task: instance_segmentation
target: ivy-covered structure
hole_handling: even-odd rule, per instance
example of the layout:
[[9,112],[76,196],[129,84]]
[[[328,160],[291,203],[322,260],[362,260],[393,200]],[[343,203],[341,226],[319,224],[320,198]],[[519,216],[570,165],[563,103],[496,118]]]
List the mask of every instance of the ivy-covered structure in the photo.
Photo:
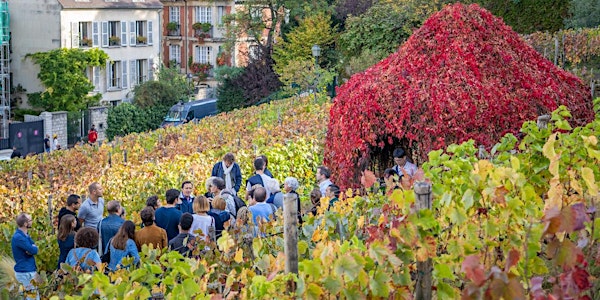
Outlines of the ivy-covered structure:
[[489,148],[508,132],[517,133],[523,122],[551,112],[560,105],[566,105],[573,114],[573,124],[580,125],[593,120],[591,96],[585,85],[575,76],[556,67],[530,47],[503,21],[477,5],[453,4],[431,16],[396,52],[364,72],[355,75],[341,87],[331,109],[325,153],[325,164],[331,168],[334,181],[344,187],[356,187],[362,170],[368,168],[380,171],[393,165],[391,154],[395,147],[404,146],[414,159],[420,162],[425,160],[429,151],[471,139]]

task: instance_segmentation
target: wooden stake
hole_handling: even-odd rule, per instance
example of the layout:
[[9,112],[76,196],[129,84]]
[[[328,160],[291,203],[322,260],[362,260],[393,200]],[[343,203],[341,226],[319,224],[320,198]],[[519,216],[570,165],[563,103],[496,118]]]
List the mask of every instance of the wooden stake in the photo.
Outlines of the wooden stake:
[[283,214],[284,218],[284,242],[285,264],[285,272],[298,274],[298,232],[297,234],[298,226],[297,198],[296,194],[289,193],[284,196]]
[[[420,300],[432,300],[432,260],[430,258],[423,262],[417,262],[417,280],[415,290],[415,299]],[[416,198],[415,200],[416,208],[418,211],[432,208],[432,193],[431,184],[424,182],[417,182],[414,186],[414,190]]]

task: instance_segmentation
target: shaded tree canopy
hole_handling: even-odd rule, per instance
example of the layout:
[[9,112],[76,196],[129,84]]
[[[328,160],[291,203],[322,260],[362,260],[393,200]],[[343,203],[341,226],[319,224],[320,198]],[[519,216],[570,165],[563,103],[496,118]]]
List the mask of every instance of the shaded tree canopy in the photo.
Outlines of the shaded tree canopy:
[[572,112],[574,125],[581,125],[593,119],[593,113],[590,92],[579,78],[556,67],[523,41],[521,37],[501,20],[477,5],[454,4],[431,16],[396,52],[363,73],[356,74],[338,90],[338,95],[331,109],[325,151],[325,162],[332,170],[334,180],[344,187],[356,187],[361,170],[371,164],[373,153],[404,142],[410,146],[414,159],[425,160],[429,151],[472,139],[478,144],[489,148],[506,133],[518,133],[523,122],[551,112],[560,105],[566,105]]

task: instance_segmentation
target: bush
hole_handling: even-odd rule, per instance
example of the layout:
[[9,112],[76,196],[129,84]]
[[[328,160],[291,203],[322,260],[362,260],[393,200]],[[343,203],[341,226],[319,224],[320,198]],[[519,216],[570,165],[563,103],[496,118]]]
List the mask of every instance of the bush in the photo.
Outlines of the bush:
[[110,109],[107,118],[107,128],[106,133],[109,140],[111,140],[116,136],[123,136],[132,133],[142,132],[155,129],[159,127],[162,120],[169,108],[165,106],[161,106],[149,108],[141,108],[135,105],[128,103],[124,103]]
[[238,85],[233,84],[232,79],[226,79],[218,86],[217,90],[218,94],[217,107],[219,111],[224,112],[233,110],[237,108],[243,107],[245,100],[244,96],[243,91]]

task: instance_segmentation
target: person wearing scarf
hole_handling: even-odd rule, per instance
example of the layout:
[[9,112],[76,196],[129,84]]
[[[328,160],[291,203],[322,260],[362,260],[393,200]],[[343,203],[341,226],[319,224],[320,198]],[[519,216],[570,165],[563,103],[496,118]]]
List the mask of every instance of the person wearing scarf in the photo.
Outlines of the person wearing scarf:
[[242,182],[242,177],[241,170],[239,166],[235,161],[235,156],[231,153],[226,153],[222,162],[217,162],[212,169],[211,176],[218,177],[222,178],[225,182],[226,190],[238,193]]

